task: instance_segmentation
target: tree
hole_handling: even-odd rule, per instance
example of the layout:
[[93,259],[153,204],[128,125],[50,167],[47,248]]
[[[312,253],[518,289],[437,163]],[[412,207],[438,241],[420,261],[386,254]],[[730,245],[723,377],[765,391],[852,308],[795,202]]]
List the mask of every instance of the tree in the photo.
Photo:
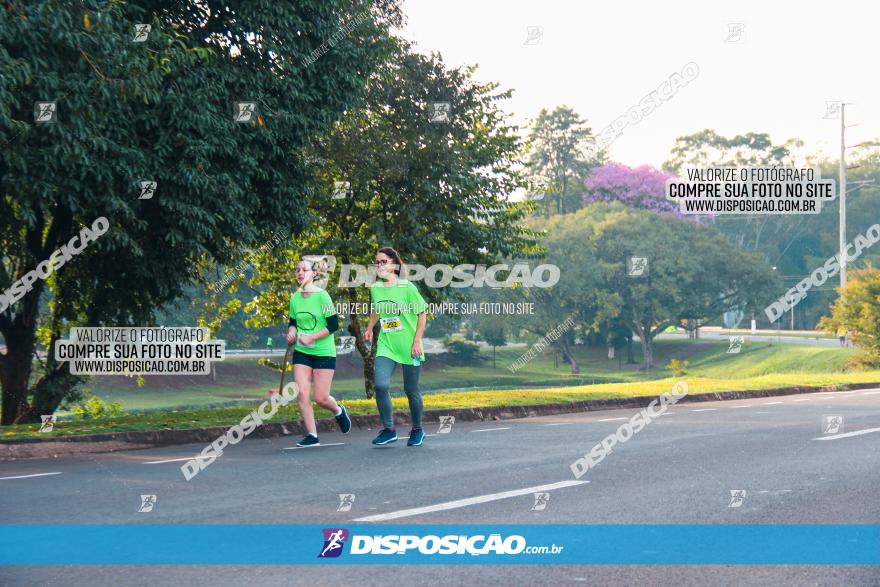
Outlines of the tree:
[[[569,319],[577,325],[559,339],[558,345],[576,373],[578,367],[571,348],[571,338],[577,328],[586,333],[611,331],[622,326],[635,332],[641,340],[644,369],[653,366],[653,339],[666,328],[685,319],[708,320],[731,308],[758,309],[776,293],[773,273],[760,257],[737,250],[713,228],[662,214],[626,207],[619,203],[594,203],[573,214],[551,218],[542,244],[546,250],[545,262],[559,265],[561,276],[559,283],[551,288],[523,290],[522,295],[535,302],[535,314],[510,321],[542,336]],[[627,269],[628,260],[634,257],[648,258],[647,272],[639,277],[629,277]]]
[[[414,52],[402,41],[394,55],[371,77],[362,106],[347,112],[328,134],[318,139],[308,153],[321,167],[320,181],[311,187],[309,228],[300,234],[294,250],[287,251],[285,265],[270,261],[258,263],[250,286],[261,289],[257,303],[244,306],[252,316],[249,323],[255,327],[277,322],[286,309],[290,293],[291,268],[301,253],[320,253],[334,256],[338,263],[373,267],[375,251],[386,244],[399,250],[405,262],[427,265],[492,264],[497,258],[522,254],[534,248],[534,236],[519,224],[528,206],[507,201],[506,197],[523,184],[517,171],[520,139],[500,105],[511,93],[499,90],[496,83],[480,83],[474,78],[475,68],[448,68],[438,54],[425,55]],[[366,315],[345,315],[348,333],[355,337],[355,347],[363,359],[366,397],[373,397],[375,345],[368,347],[362,338]],[[334,273],[328,283],[331,295],[337,302],[364,303],[369,301],[368,287],[338,287],[340,274]],[[426,300],[434,303],[461,290],[429,288],[417,282]],[[450,104],[448,120],[432,122],[435,102]],[[335,182],[350,186],[334,198]]]
[[596,151],[594,138],[590,127],[571,107],[562,105],[549,112],[543,108],[533,122],[529,137],[529,149],[527,164],[531,187],[529,196],[531,200],[543,199],[541,205],[548,216],[551,211],[559,214],[574,211],[581,207],[580,196],[580,187],[589,170],[600,162],[605,155]]
[[869,263],[863,269],[852,271],[848,274],[846,287],[838,290],[839,296],[831,307],[831,316],[824,316],[819,323],[819,327],[825,331],[834,334],[842,328],[848,331],[856,330],[852,343],[862,351],[856,362],[870,368],[876,368],[880,363],[880,271]]
[[592,170],[584,182],[585,191],[582,196],[584,204],[595,202],[620,202],[628,206],[638,208],[681,216],[678,205],[665,198],[665,184],[673,176],[646,165],[635,168],[615,163],[610,163]]
[[[758,251],[786,282],[783,291],[792,286],[838,251],[838,201],[823,205],[821,213],[805,215],[773,214],[749,215],[718,215],[711,221],[741,249]],[[697,133],[676,139],[670,158],[662,168],[678,176],[687,164],[695,167],[718,166],[810,166],[818,169],[823,177],[837,178],[838,162],[804,153],[802,141],[791,139],[776,145],[766,133],[748,133],[727,138],[707,129]],[[866,141],[849,153],[848,210],[847,234],[849,240],[875,222],[880,200],[880,154],[877,141]],[[834,298],[834,288],[830,285],[820,291],[815,291],[793,310],[802,326],[810,330]]]
[[671,151],[671,157],[663,166],[664,170],[675,175],[680,175],[686,165],[701,167],[724,165],[738,167],[748,167],[763,166],[774,163],[779,164],[790,161],[792,150],[802,145],[799,140],[791,140],[781,145],[774,145],[768,134],[752,132],[728,138],[720,135],[711,129],[705,129],[696,133],[677,138]]
[[[693,134],[677,138],[672,149],[670,159],[663,164],[663,169],[676,176],[682,175],[686,166],[702,168],[712,166],[745,167],[763,167],[793,165],[797,163],[795,153],[802,145],[801,141],[792,139],[781,145],[774,144],[767,133],[748,133],[728,138],[720,135],[709,128]],[[742,249],[761,251],[771,265],[778,265],[778,255],[784,253],[792,243],[802,235],[810,219],[809,215],[754,214],[736,216],[726,215],[717,217],[713,222]]]
[[[69,374],[68,364],[54,361],[54,344],[69,326],[149,324],[155,309],[179,297],[185,286],[203,278],[200,268],[213,263],[230,265],[275,230],[296,231],[303,227],[306,201],[299,187],[308,181],[312,166],[300,154],[310,140],[357,101],[367,76],[388,50],[388,26],[400,22],[399,8],[392,0],[374,4],[344,0],[306,0],[295,3],[259,3],[240,10],[240,3],[209,0],[190,2],[71,3],[48,0],[6,3],[0,14],[0,138],[5,153],[0,163],[0,291],[11,287],[96,218],[107,217],[109,230],[47,279],[37,279],[25,296],[0,314],[0,329],[8,349],[0,356],[1,424],[37,421],[73,392],[82,379]],[[38,125],[34,119],[34,103],[55,100],[57,122]],[[235,101],[256,103],[257,114],[244,123],[234,121]],[[152,29],[143,44],[132,41],[134,23],[149,23]],[[32,382],[33,361],[38,341],[49,351]],[[142,181],[156,181],[156,193],[151,199],[139,199]],[[307,60],[329,40],[333,48],[307,66]],[[336,33],[354,17],[359,21],[346,36]]]
[[[619,296],[623,303],[620,314],[640,338],[643,354],[643,368],[648,369],[653,366],[653,339],[669,326],[684,320],[707,321],[733,309],[758,311],[779,289],[773,272],[759,255],[738,250],[713,227],[647,211],[597,203],[582,210],[584,230],[594,251],[588,258],[605,267],[602,289]],[[629,270],[634,258],[647,259],[647,267],[638,276]]]
[[572,375],[580,372],[579,364],[574,352],[574,340],[577,333],[587,334],[600,331],[606,323],[618,315],[623,302],[619,294],[603,287],[608,278],[606,274],[614,269],[602,260],[596,258],[593,240],[595,229],[585,208],[574,213],[551,216],[548,220],[531,219],[528,224],[531,229],[543,228],[543,237],[540,242],[544,252],[540,262],[554,265],[559,269],[560,278],[556,284],[547,288],[517,288],[510,293],[514,301],[532,304],[533,313],[510,316],[504,321],[513,332],[523,330],[549,342],[561,352],[564,361],[569,363]]
[[506,345],[506,330],[503,324],[496,319],[480,321],[477,329],[479,334],[487,344],[491,345],[493,349],[493,369],[496,369],[496,347]]

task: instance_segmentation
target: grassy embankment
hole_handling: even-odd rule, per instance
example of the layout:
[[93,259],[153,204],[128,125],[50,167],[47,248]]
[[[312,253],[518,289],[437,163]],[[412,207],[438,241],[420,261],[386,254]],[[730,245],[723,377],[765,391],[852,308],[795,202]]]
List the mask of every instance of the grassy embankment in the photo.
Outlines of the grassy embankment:
[[[604,349],[579,348],[580,376],[571,376],[569,366],[559,361],[557,366],[552,353],[540,355],[513,374],[506,368],[527,349],[523,348],[498,349],[495,369],[492,365],[491,351],[483,353],[484,360],[477,365],[456,366],[440,355],[430,355],[424,366],[421,381],[425,396],[425,410],[573,402],[592,399],[654,395],[667,391],[677,379],[686,379],[690,394],[723,391],[765,389],[793,386],[817,386],[880,381],[880,371],[848,371],[846,361],[855,353],[854,349],[766,343],[748,343],[739,354],[727,354],[727,342],[659,341],[655,353],[656,368],[648,372],[606,358]],[[133,379],[121,377],[94,378],[91,389],[106,401],[120,401],[127,412],[122,417],[96,422],[69,421],[64,413],[52,433],[39,433],[37,425],[12,426],[0,429],[0,440],[30,436],[41,437],[102,432],[196,427],[235,424],[267,396],[268,388],[277,386],[278,374],[256,364],[256,358],[231,358],[218,366],[216,380],[212,377],[146,377],[146,387],[138,388]],[[350,356],[340,357],[332,394],[345,401],[351,414],[376,414],[375,401],[364,399],[359,361]],[[670,371],[661,367],[672,358],[689,360],[686,376],[673,378]],[[393,381],[395,410],[406,411],[406,400],[403,394],[400,370]],[[291,405],[282,409],[273,421],[298,420],[298,407]],[[330,413],[316,409],[317,418],[330,418]]]

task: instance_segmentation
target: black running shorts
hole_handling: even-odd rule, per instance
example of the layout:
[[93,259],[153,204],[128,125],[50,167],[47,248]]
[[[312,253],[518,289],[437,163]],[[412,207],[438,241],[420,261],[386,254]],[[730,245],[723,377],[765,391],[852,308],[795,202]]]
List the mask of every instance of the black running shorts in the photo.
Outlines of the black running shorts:
[[297,350],[294,352],[293,359],[293,363],[308,366],[314,369],[326,369],[335,370],[336,364],[336,357],[311,355]]

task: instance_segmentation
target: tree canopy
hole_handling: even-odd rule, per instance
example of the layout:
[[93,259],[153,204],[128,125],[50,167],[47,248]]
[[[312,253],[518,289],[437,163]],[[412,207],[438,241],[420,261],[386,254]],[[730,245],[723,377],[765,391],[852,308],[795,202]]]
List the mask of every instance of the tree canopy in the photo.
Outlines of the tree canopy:
[[[369,3],[351,0],[308,0],[294,3],[184,2],[72,3],[48,0],[37,2],[7,2],[0,14],[0,139],[5,148],[0,167],[0,289],[5,290],[96,218],[107,217],[109,230],[47,280],[38,280],[26,295],[0,315],[0,328],[8,348],[0,357],[0,383],[3,389],[2,423],[39,420],[39,414],[51,413],[76,384],[64,364],[54,362],[52,347],[67,326],[148,324],[155,309],[181,295],[184,285],[200,280],[205,263],[231,264],[275,230],[300,231],[306,215],[306,199],[302,189],[313,173],[302,148],[359,100],[365,80],[389,50],[388,26],[401,20],[396,2]],[[50,356],[35,383],[29,382],[38,329]],[[36,102],[55,102],[55,122],[35,122]],[[235,102],[255,103],[254,116],[236,118]],[[133,41],[135,23],[152,26],[145,41]],[[140,200],[141,182],[156,182],[154,196]],[[340,36],[339,29],[359,14],[358,25]],[[323,45],[326,50],[314,63],[306,60]]]

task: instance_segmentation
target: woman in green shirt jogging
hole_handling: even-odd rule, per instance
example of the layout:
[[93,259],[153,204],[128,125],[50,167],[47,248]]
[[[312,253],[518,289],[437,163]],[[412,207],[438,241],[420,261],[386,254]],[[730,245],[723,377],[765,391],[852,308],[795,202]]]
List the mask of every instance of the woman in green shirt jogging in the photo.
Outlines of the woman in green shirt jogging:
[[389,247],[382,247],[376,254],[377,275],[381,280],[372,285],[370,291],[372,309],[368,327],[364,335],[365,341],[372,341],[374,324],[380,323],[376,354],[375,375],[376,402],[384,428],[372,442],[377,445],[386,445],[398,440],[393,421],[393,408],[389,389],[391,377],[398,363],[402,366],[405,392],[408,398],[412,422],[412,428],[407,446],[420,446],[426,437],[422,427],[423,404],[419,386],[420,365],[424,360],[422,337],[426,323],[426,304],[415,285],[404,279],[399,279],[402,261],[397,251]]
[[346,410],[329,393],[336,366],[336,348],[333,333],[339,328],[338,319],[332,300],[327,292],[314,284],[315,278],[327,271],[324,260],[313,262],[302,260],[296,265],[296,279],[301,287],[291,296],[289,315],[290,319],[287,337],[288,342],[296,341],[292,360],[294,367],[294,380],[299,389],[298,404],[308,433],[297,445],[303,447],[320,445],[310,398],[310,384],[314,381],[314,402],[333,413],[343,434],[350,432],[352,424]]

